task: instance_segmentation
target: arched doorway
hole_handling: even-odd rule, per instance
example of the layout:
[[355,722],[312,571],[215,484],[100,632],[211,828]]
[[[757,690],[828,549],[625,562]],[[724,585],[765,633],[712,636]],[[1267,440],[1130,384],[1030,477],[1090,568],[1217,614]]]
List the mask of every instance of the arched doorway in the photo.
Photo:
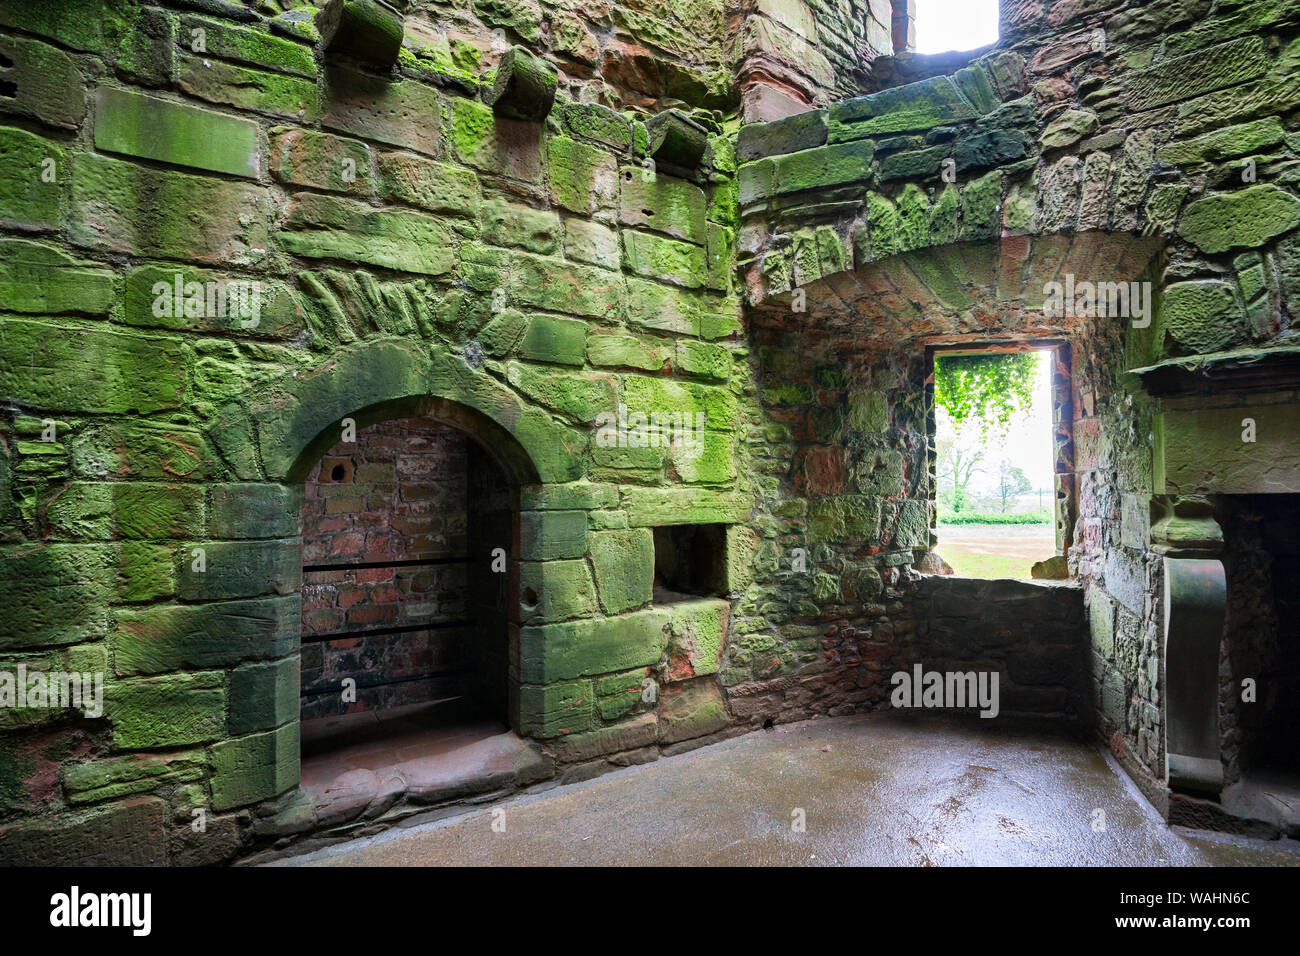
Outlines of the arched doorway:
[[399,763],[410,752],[426,754],[503,734],[508,728],[507,688],[508,632],[512,594],[508,558],[514,552],[519,492],[489,453],[462,429],[438,419],[427,407],[360,426],[352,416],[340,423],[338,441],[324,452],[305,479],[302,516],[301,740],[304,784],[315,787],[352,768],[378,769]]
[[[506,587],[509,642],[518,644],[522,550],[518,530],[547,500],[548,487],[577,481],[583,474],[588,438],[537,410],[461,356],[388,339],[343,347],[222,409],[207,434],[227,470],[227,481],[213,497],[214,527],[235,540],[275,538],[298,544],[302,530],[302,501],[306,481],[351,425],[358,431],[396,418],[426,417],[467,435],[469,454],[484,453],[506,482],[510,522],[504,545],[506,575],[492,571],[491,586]],[[220,626],[244,642],[233,651],[231,720],[228,736],[214,746],[213,805],[222,810],[280,799],[285,803],[266,826],[268,834],[302,833],[365,820],[391,819],[430,804],[539,779],[550,772],[540,746],[522,739],[537,722],[543,696],[534,692],[526,702],[512,652],[505,691],[510,731],[460,747],[452,767],[445,761],[449,748],[414,748],[400,766],[346,769],[325,786],[309,785],[301,778],[300,711],[301,590],[294,581],[295,592],[268,606],[231,603]],[[500,533],[466,536],[471,555],[480,547],[478,567],[492,569],[493,537],[504,537],[504,517]],[[535,555],[530,563],[535,585],[551,562]],[[520,502],[529,509],[521,519],[514,512]]]
[[302,483],[302,593],[300,719],[300,784],[318,829],[422,806],[535,779],[541,762],[535,747],[518,737],[518,679],[510,674],[510,645],[519,617],[519,508],[522,489],[538,483],[531,457],[513,436],[485,414],[452,400],[426,396],[383,402],[339,418],[306,443],[287,476]]

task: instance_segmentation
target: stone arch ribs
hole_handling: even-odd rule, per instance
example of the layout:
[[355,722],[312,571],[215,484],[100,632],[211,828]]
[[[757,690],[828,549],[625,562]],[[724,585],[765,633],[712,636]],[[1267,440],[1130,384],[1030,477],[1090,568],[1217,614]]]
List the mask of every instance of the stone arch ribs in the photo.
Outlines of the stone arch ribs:
[[580,477],[588,436],[561,425],[539,410],[526,407],[512,392],[452,353],[430,353],[425,345],[407,340],[375,340],[335,350],[323,359],[272,384],[257,395],[221,411],[209,434],[227,464],[240,480],[290,483],[300,480],[318,455],[338,439],[330,430],[345,417],[356,417],[358,428],[424,402],[424,409],[463,429],[493,454],[511,479],[520,484],[566,482]]
[[[752,319],[759,324],[789,323],[794,315],[801,326],[851,335],[861,344],[893,348],[912,341],[939,344],[981,337],[1032,339],[1068,336],[1087,317],[1067,315],[1049,318],[1044,309],[1048,283],[1084,282],[1133,284],[1148,276],[1166,244],[1161,239],[1112,233],[1088,232],[1075,235],[1014,236],[977,243],[957,243],[899,254],[849,271],[836,272],[776,294],[751,310]],[[1117,317],[1110,320],[1131,325],[1130,319]],[[800,303],[807,308],[802,314],[792,311]]]

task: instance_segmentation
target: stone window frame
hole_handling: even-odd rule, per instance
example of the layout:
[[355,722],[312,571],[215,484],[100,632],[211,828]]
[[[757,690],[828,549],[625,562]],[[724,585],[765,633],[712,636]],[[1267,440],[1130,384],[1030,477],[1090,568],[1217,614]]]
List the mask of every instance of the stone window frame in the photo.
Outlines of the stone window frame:
[[[1017,339],[989,339],[934,342],[926,344],[924,357],[926,434],[926,499],[933,507],[931,514],[931,530],[937,540],[937,420],[934,396],[934,370],[936,355],[1019,354],[1046,350],[1053,358],[1052,382],[1053,476],[1054,491],[1053,506],[1057,558],[1067,556],[1074,543],[1074,531],[1078,512],[1073,430],[1074,416],[1072,348],[1068,340],[1056,337]],[[1075,579],[1071,570],[1069,580]]]
[[892,11],[891,30],[895,54],[907,52],[915,52],[917,39],[916,30],[916,0],[892,0],[891,7]]

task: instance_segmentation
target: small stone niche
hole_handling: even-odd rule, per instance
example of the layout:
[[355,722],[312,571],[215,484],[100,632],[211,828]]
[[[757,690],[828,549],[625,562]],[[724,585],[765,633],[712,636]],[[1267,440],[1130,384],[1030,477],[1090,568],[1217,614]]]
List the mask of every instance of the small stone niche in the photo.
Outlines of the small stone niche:
[[719,524],[701,525],[675,525],[654,528],[655,563],[654,576],[654,602],[659,605],[672,603],[697,597],[722,597],[727,593],[726,540],[727,525]]

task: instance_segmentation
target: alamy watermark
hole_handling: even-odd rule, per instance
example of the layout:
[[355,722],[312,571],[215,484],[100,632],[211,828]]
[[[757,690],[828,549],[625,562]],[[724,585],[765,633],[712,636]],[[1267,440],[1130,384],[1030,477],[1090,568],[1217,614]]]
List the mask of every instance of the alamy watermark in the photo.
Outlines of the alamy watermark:
[[597,429],[595,439],[597,445],[602,448],[623,448],[682,447],[689,451],[697,451],[702,448],[704,432],[707,416],[704,412],[629,412],[625,405],[619,404],[617,413],[609,412],[600,413],[596,420]]
[[1152,309],[1152,282],[1117,283],[1113,282],[1077,282],[1074,274],[1066,274],[1064,282],[1049,282],[1044,287],[1044,315],[1048,318],[1120,318],[1133,319],[1132,327],[1141,329],[1150,326]]
[[0,708],[76,709],[81,710],[85,717],[94,719],[103,716],[103,690],[104,676],[103,672],[85,673],[54,671],[47,673],[35,670],[29,671],[25,664],[19,664],[14,672],[0,670]]
[[242,329],[252,329],[259,326],[264,288],[262,282],[242,280],[186,282],[182,273],[175,273],[173,282],[158,281],[152,288],[153,301],[152,311],[155,318],[235,318]]
[[894,687],[891,696],[891,704],[896,708],[961,709],[980,707],[980,718],[995,718],[1000,711],[999,672],[951,672],[925,671],[919,662],[913,666],[912,672],[900,671],[891,675],[891,683]]

